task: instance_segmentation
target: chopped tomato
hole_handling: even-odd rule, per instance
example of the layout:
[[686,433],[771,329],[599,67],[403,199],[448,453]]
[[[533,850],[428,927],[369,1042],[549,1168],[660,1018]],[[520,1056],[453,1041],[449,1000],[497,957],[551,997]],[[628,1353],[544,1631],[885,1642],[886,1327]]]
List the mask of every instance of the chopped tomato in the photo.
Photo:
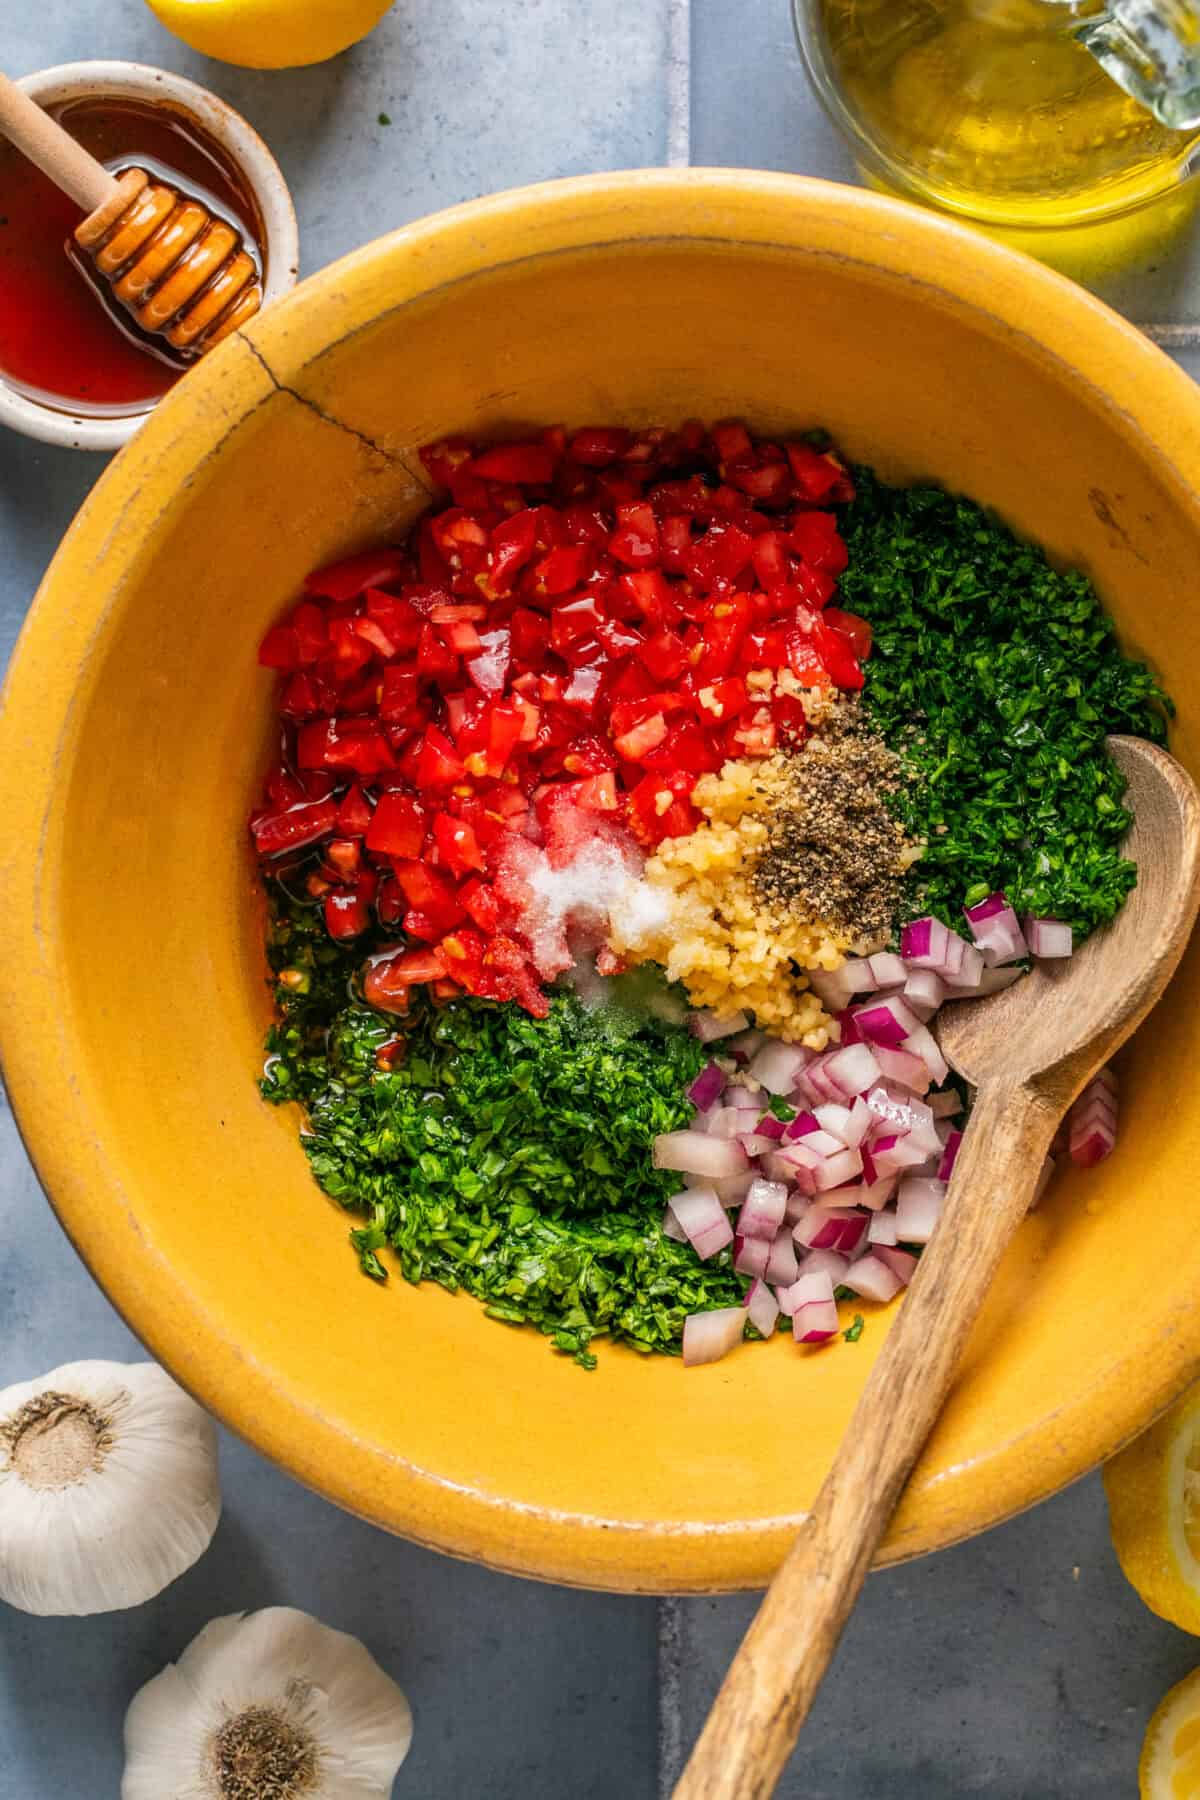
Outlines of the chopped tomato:
[[369,588],[378,588],[402,580],[409,566],[409,553],[405,550],[383,547],[376,550],[364,552],[325,566],[307,576],[304,583],[307,592],[338,603],[354,600]]
[[501,444],[476,456],[470,466],[472,473],[484,479],[517,485],[546,486],[552,481],[557,458],[553,450],[541,442]]
[[426,824],[425,810],[415,796],[402,792],[391,791],[381,794],[366,831],[366,846],[370,852],[393,858],[419,858],[425,838]]
[[832,604],[847,555],[835,508],[853,497],[853,480],[834,452],[755,439],[740,420],[722,420],[709,432],[695,420],[675,432],[591,426],[481,448],[451,437],[421,451],[426,468],[449,498],[418,523],[408,546],[369,551],[314,572],[291,611],[263,635],[258,660],[279,672],[285,747],[249,825],[260,857],[307,856],[298,878],[322,907],[330,936],[349,943],[374,926],[423,945],[387,954],[363,975],[369,1003],[401,1012],[418,981],[439,1001],[468,992],[546,1012],[542,985],[570,962],[565,932],[539,933],[536,952],[521,930],[537,866],[566,867],[598,834],[618,844],[626,831],[648,848],[697,828],[694,783],[729,757],[759,757],[806,740],[805,706],[772,678],[788,668],[806,685],[859,689],[872,644],[869,622]]
[[282,812],[255,815],[250,825],[259,856],[271,857],[316,843],[331,834],[336,824],[337,806],[331,799],[294,807]]
[[861,662],[869,658],[872,646],[872,628],[868,621],[856,614],[829,607],[824,611],[825,624],[835,628],[849,640],[855,655]]

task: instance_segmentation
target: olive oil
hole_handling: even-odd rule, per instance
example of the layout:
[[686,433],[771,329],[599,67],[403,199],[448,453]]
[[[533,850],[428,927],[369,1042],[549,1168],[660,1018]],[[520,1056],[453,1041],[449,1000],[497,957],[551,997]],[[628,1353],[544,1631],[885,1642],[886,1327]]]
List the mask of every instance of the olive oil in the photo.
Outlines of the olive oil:
[[1116,215],[1177,192],[1200,146],[1200,128],[1173,129],[1121,86],[1098,60],[1110,14],[1104,0],[800,0],[802,38],[823,98],[857,143],[864,171],[876,181],[987,223],[1054,230]]

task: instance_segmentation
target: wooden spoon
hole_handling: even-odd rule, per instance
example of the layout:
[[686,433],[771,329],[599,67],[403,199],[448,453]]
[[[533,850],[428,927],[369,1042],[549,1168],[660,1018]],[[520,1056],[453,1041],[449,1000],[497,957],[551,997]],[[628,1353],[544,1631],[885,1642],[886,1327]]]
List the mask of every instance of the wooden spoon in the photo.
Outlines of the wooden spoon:
[[18,86],[0,72],[0,131],[89,215],[76,227],[75,238],[137,325],[150,335],[160,335],[182,360],[205,352],[255,315],[264,300],[260,272],[237,231],[226,219],[214,217],[209,207],[134,167],[115,177]]
[[939,1037],[946,1060],[978,1090],[939,1225],[874,1364],[830,1473],[742,1643],[675,1792],[675,1800],[749,1800],[773,1793],[896,1504],[951,1388],[959,1358],[1004,1250],[1026,1213],[1057,1127],[1070,1103],[1156,1003],[1181,958],[1200,904],[1200,795],[1190,777],[1169,755],[1139,738],[1113,737],[1108,745],[1127,779],[1134,822],[1126,849],[1138,865],[1138,885],[1111,927],[1093,935],[1073,958],[1038,964],[1029,976],[990,998],[955,1003],[939,1013]]

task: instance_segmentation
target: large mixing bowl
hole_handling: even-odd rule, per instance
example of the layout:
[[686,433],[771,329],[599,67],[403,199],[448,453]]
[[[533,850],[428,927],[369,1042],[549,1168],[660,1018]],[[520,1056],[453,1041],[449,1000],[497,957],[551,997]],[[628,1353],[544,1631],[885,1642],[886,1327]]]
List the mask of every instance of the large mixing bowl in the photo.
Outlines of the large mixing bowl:
[[[310,567],[402,527],[427,501],[416,446],[441,434],[547,422],[660,421],[739,414],[775,434],[819,424],[893,480],[930,476],[992,504],[1014,525],[1094,576],[1130,650],[1152,658],[1180,701],[1174,749],[1200,775],[1200,505],[1200,395],[1154,347],[1081,291],[951,224],[848,189],[763,174],[663,172],[576,180],[490,199],[411,226],[309,280],[188,377],[100,482],[49,571],[14,659],[0,732],[5,952],[0,969],[0,1030],[7,1078],[23,1131],[60,1219],[97,1278],[146,1345],[211,1410],[303,1481],[355,1512],[421,1542],[524,1574],[623,1590],[707,1590],[764,1584],[777,1564],[830,1459],[887,1325],[875,1309],[858,1344],[805,1354],[783,1339],[698,1370],[601,1345],[598,1370],[586,1374],[532,1332],[492,1324],[469,1297],[363,1279],[346,1241],[349,1220],[311,1182],[292,1114],[264,1105],[255,1086],[269,1006],[245,820],[270,737],[271,678],[255,664],[256,641]],[[1193,956],[1124,1060],[1125,1122],[1118,1152],[1099,1170],[1062,1179],[1010,1251],[950,1401],[882,1552],[891,1561],[948,1544],[1044,1497],[1119,1447],[1193,1376],[1200,1361],[1200,1233],[1194,1229],[1200,1126],[1200,962]]]

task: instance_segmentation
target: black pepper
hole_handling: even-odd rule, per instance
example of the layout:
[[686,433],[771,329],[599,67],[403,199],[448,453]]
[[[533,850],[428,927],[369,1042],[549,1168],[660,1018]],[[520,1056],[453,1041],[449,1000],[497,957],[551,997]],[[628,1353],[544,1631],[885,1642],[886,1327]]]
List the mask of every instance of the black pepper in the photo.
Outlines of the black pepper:
[[872,730],[855,701],[833,707],[820,732],[786,761],[778,802],[769,820],[769,839],[752,872],[752,883],[761,897],[775,907],[823,921],[863,945],[886,942],[892,934],[904,895],[906,871],[916,851],[887,804],[903,777],[902,761]]

